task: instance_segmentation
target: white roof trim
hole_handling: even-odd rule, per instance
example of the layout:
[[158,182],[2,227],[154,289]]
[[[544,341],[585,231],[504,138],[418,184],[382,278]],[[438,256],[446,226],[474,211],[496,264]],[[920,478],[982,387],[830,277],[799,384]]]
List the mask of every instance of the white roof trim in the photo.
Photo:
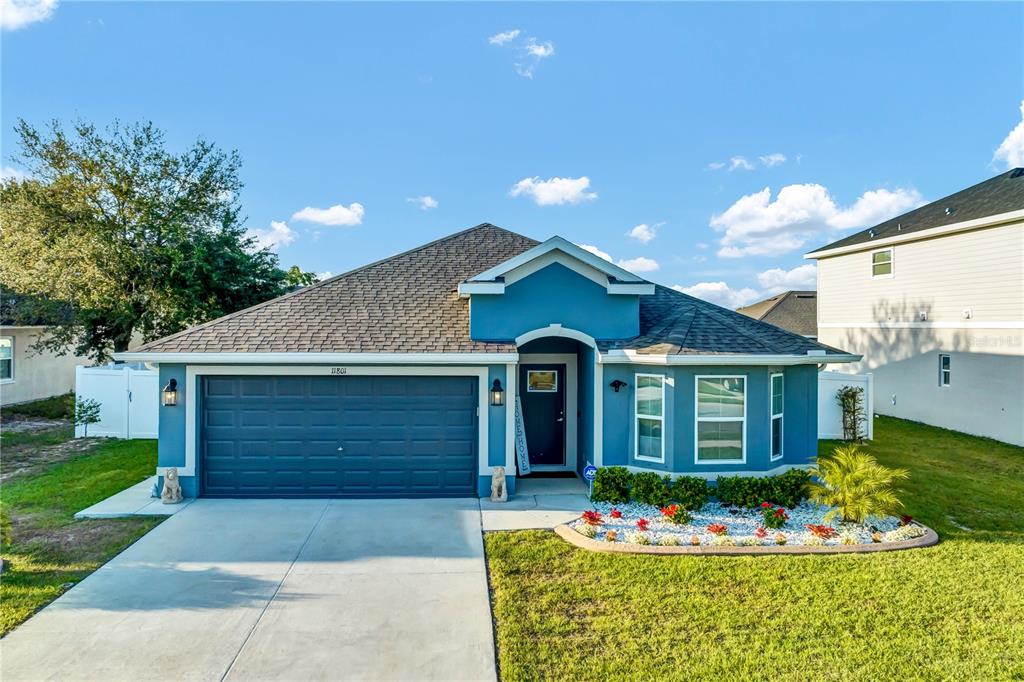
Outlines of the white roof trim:
[[574,329],[564,327],[560,324],[553,324],[547,326],[526,332],[515,338],[515,342],[517,346],[521,346],[531,341],[542,338],[553,337],[570,338],[586,344],[593,348],[597,348],[596,340],[592,337],[584,333]]
[[263,353],[223,352],[219,353],[185,352],[142,352],[114,353],[114,360],[129,362],[179,363],[184,364],[252,364],[256,365],[325,364],[341,365],[376,364],[442,365],[493,364],[514,363],[518,361],[518,353],[315,353],[293,352]]
[[[614,283],[608,282],[609,293],[638,294],[642,295],[654,293],[654,288],[652,284],[619,266],[589,252],[561,237],[555,236],[542,243],[500,264],[470,278],[458,286],[461,295],[476,293],[503,293],[504,285],[499,280],[509,273],[553,251],[557,251],[603,274],[607,277],[620,280]],[[479,283],[502,284],[501,291],[491,291],[478,288]],[[613,285],[617,291],[610,291]]]
[[804,255],[804,259],[816,259],[860,251],[870,250],[895,244],[942,236],[959,232],[995,226],[1013,221],[1024,220],[1024,209],[946,225],[888,237],[847,246],[808,253]]
[[686,365],[726,366],[745,365],[762,365],[782,366],[856,362],[862,359],[862,355],[844,354],[811,354],[816,352],[812,351],[805,355],[730,354],[713,355],[687,354],[660,355],[639,353],[633,350],[612,350],[600,355],[600,362],[604,364]]

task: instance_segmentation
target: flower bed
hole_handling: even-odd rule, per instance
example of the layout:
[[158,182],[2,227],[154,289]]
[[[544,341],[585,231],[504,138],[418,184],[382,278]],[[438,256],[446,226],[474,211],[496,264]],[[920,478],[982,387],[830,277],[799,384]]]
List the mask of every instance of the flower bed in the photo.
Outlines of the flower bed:
[[851,550],[857,548],[878,550],[888,545],[922,546],[935,543],[934,532],[906,518],[886,517],[870,517],[864,524],[827,522],[825,517],[831,508],[805,501],[790,509],[767,504],[760,508],[750,509],[730,506],[714,501],[684,515],[673,505],[662,508],[636,502],[621,504],[598,502],[582,517],[566,526],[579,537],[627,552],[630,546],[639,551],[672,547],[675,552],[704,548],[790,548],[787,552],[798,551],[802,548],[819,551],[829,548]]

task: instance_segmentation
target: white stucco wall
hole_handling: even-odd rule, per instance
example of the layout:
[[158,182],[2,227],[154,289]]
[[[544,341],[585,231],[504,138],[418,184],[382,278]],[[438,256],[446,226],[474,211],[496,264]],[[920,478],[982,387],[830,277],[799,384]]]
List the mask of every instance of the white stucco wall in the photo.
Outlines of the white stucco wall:
[[0,406],[25,402],[45,398],[74,391],[76,364],[92,364],[90,360],[70,354],[61,357],[49,352],[37,353],[30,349],[44,329],[36,327],[0,327],[0,337],[12,338],[14,346],[14,379],[0,382]]

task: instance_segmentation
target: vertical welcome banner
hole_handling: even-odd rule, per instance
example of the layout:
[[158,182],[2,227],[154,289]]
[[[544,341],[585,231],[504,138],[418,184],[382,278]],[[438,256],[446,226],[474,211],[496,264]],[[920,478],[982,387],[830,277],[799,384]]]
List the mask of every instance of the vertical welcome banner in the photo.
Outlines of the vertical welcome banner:
[[530,467],[521,400],[518,395],[515,400],[515,447],[519,473],[521,475],[525,475],[530,473]]

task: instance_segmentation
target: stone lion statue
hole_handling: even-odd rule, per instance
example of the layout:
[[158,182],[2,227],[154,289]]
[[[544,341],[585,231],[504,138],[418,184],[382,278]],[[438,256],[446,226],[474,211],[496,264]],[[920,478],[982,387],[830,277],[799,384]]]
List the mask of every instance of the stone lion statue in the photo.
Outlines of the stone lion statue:
[[163,504],[173,504],[180,503],[183,498],[178,473],[176,468],[172,467],[166,470],[164,474],[163,488],[161,497]]
[[490,500],[494,502],[506,502],[508,498],[506,484],[506,474],[504,466],[493,467],[492,474],[491,493]]

